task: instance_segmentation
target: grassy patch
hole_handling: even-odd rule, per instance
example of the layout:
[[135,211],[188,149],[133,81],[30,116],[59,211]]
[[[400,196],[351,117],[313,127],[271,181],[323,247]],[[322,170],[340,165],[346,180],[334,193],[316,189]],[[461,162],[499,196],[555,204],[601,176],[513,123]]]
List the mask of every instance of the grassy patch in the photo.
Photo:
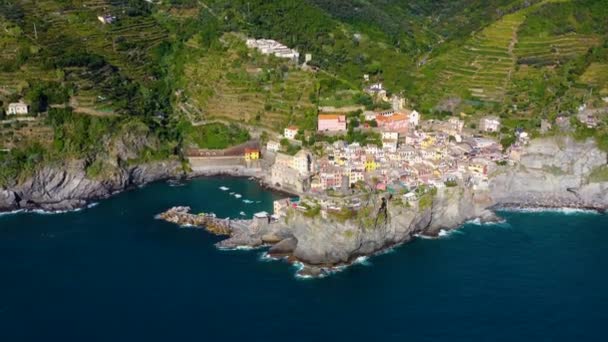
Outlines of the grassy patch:
[[206,149],[222,149],[243,143],[249,140],[250,138],[248,131],[235,124],[226,125],[222,123],[212,123],[200,126],[194,126],[187,122],[184,122],[181,129],[186,146],[193,146]]
[[608,182],[608,167],[607,165],[603,165],[598,167],[597,167],[592,170],[588,177],[588,183],[595,183]]

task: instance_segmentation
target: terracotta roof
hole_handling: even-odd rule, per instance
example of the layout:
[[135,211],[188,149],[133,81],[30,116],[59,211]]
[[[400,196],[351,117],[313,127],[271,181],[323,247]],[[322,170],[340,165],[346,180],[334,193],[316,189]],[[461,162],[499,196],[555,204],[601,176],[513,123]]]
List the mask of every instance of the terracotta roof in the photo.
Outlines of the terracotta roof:
[[291,125],[293,126],[289,126],[285,129],[294,130],[298,130],[298,128],[299,127],[295,126]]
[[387,117],[381,116],[379,116],[375,119],[379,122],[389,122],[402,121],[406,121],[409,119],[408,115],[404,114],[394,114],[394,115]]
[[333,114],[320,114],[318,117],[319,120],[334,120],[345,121],[345,115]]

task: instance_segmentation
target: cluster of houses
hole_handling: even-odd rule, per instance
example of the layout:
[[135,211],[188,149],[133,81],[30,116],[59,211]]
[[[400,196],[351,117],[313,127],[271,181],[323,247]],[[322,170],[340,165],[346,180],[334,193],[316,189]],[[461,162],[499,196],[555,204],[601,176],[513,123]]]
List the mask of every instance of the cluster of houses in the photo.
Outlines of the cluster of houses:
[[[382,146],[370,145],[363,146],[358,143],[348,144],[342,140],[332,143],[318,142],[324,153],[317,158],[305,150],[300,150],[294,157],[277,152],[275,163],[271,169],[271,179],[274,185],[303,194],[313,194],[318,198],[329,191],[337,191],[350,196],[361,188],[410,194],[403,200],[412,201],[416,198],[410,191],[421,187],[438,188],[460,184],[480,189],[488,187],[488,175],[498,162],[506,162],[508,157],[503,152],[502,146],[494,140],[478,136],[473,132],[465,132],[463,120],[453,117],[445,121],[431,120],[420,123],[420,115],[416,111],[404,110],[400,112],[389,110],[384,112],[366,113],[366,120],[376,120],[378,124],[377,130],[382,136]],[[332,114],[321,114],[318,120],[318,132],[337,132],[346,130],[346,119],[344,115]],[[480,119],[480,126],[484,132],[496,132],[500,130],[500,118],[491,116]],[[285,129],[283,137],[294,140],[299,128],[291,126]],[[522,131],[518,133],[518,148],[526,142],[527,134]],[[281,148],[277,142],[270,141],[267,146],[268,150],[276,152]]]
[[246,46],[252,49],[256,49],[263,54],[268,55],[273,55],[280,58],[290,59],[297,63],[299,59],[300,55],[298,51],[290,48],[274,40],[270,39],[246,39]]

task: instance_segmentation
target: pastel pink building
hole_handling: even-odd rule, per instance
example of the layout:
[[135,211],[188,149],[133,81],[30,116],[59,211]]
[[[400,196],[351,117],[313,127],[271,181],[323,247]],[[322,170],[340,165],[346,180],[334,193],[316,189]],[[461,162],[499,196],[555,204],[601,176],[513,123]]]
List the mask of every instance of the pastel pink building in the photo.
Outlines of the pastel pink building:
[[346,131],[346,116],[344,115],[327,114],[323,114],[318,116],[318,131],[322,132],[323,131],[331,132]]
[[378,115],[376,119],[377,123],[378,123],[378,127],[386,131],[397,132],[403,134],[407,133],[409,125],[409,116],[405,114],[395,114],[391,116],[384,116]]

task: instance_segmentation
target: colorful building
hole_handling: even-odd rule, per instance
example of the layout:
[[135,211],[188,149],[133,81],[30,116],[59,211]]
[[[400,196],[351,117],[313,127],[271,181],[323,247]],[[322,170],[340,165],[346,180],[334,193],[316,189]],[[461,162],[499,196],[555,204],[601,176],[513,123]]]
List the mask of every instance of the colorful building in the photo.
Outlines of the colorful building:
[[346,115],[330,114],[322,114],[318,116],[318,132],[336,132],[345,131],[347,126],[346,121]]
[[258,160],[260,157],[260,150],[256,148],[247,148],[245,149],[245,153],[244,155],[246,160]]
[[379,128],[385,131],[395,132],[404,134],[407,133],[409,125],[409,117],[405,114],[395,114],[390,116],[386,116],[378,115],[376,119]]

